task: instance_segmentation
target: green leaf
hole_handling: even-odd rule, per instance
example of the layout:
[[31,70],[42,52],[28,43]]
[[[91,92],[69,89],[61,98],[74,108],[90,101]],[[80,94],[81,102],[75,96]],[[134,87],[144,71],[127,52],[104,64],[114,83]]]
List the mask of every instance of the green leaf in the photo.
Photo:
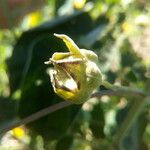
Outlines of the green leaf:
[[73,142],[73,136],[69,135],[67,135],[63,137],[57,142],[56,149],[57,150],[69,150],[70,149]]
[[15,116],[16,112],[16,103],[17,105],[16,101],[14,101],[8,98],[0,97],[0,123],[2,123],[4,121],[11,119]]
[[105,126],[104,118],[104,114],[100,104],[98,104],[94,106],[93,109],[91,113],[90,128],[92,132],[94,137],[97,138],[103,138],[105,137],[104,132],[104,124]]
[[16,117],[17,111],[16,112],[17,108],[17,104],[18,104],[16,101],[12,100],[9,98],[0,97],[0,128],[3,128],[8,125],[12,123]]

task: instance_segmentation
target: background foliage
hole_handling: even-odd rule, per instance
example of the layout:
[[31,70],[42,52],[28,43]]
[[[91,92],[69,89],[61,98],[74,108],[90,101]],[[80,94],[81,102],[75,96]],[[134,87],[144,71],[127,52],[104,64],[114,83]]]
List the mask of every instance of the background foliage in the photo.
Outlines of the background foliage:
[[[26,9],[30,7],[28,14],[19,9],[19,16],[9,10],[9,3],[1,2],[0,5],[5,16],[6,23],[0,31],[0,128],[1,128],[19,119],[19,120],[49,106],[62,101],[54,92],[50,83],[48,73],[49,66],[44,65],[44,61],[47,61],[55,51],[68,51],[62,41],[55,38],[52,33],[63,33],[69,36],[82,48],[91,49],[98,54],[102,72],[105,78],[112,83],[120,84],[125,86],[136,87],[143,89],[148,93],[150,92],[150,23],[150,5],[149,0],[109,0],[77,1],[69,0],[63,1],[47,0],[44,2],[39,2],[36,7],[34,3],[26,5]],[[105,96],[100,99],[92,99],[81,105],[73,105],[46,116],[25,126],[20,127],[0,136],[0,149],[5,150],[10,149],[15,150],[19,149],[32,150],[95,150],[112,149],[114,145],[112,145],[113,138],[127,114],[127,113],[137,99],[132,97],[111,97]],[[149,103],[147,103],[138,118],[133,124],[122,143],[122,147],[116,145],[115,149],[130,150],[150,150],[150,116]],[[105,87],[100,87],[101,91]],[[19,21],[21,16],[23,19]]]

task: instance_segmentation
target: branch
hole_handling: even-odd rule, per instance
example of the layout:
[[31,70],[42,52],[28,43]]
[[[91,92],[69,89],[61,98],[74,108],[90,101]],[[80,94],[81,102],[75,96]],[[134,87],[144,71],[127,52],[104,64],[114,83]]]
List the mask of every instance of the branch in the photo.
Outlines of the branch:
[[108,94],[116,96],[129,96],[127,95],[131,96],[140,97],[142,98],[146,96],[146,93],[140,89],[123,86],[120,86],[114,85],[110,83],[109,82],[104,80],[102,83],[103,86],[112,91],[108,91]]
[[[7,125],[9,126],[5,126],[5,127],[0,129],[0,134],[2,134],[10,130],[12,130],[12,129],[22,125],[25,125],[36,120],[49,114],[56,111],[71,105],[74,104],[66,101],[64,101],[59,103],[58,103],[43,109],[23,119],[14,123]],[[142,92],[138,90],[134,90],[130,88],[126,87],[117,87],[117,88],[109,90],[103,90],[99,92],[92,94],[91,98],[96,97],[101,97],[105,95],[110,96],[124,96],[122,95],[126,96],[130,95],[131,96],[137,96],[141,97],[141,96],[143,97],[144,96],[144,92]]]
[[110,96],[132,96],[142,98],[146,96],[146,95],[142,90],[136,89],[125,87],[118,86],[114,86],[114,89],[99,91],[101,92],[97,92],[93,94],[92,94],[91,98],[96,97],[101,97],[105,95]]
[[8,131],[13,129],[14,128],[18,127],[19,126],[25,125],[34,121],[42,117],[46,116],[46,115],[61,109],[66,107],[72,105],[72,104],[66,101],[65,101],[58,103],[43,109],[23,119],[17,122],[10,124],[9,125],[5,127],[0,129],[0,134],[3,134]]

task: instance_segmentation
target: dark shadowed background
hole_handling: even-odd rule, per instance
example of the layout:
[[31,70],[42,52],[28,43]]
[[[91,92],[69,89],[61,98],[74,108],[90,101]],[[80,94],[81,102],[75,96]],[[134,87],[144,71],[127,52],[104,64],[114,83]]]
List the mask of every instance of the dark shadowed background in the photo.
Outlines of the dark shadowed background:
[[[77,44],[80,48],[84,48],[92,50],[98,55],[100,63],[100,67],[104,77],[110,82],[116,84],[144,89],[148,94],[150,90],[150,4],[149,0],[61,0],[36,0],[1,0],[0,3],[0,129],[31,114],[63,100],[54,93],[49,78],[48,71],[49,67],[43,63],[50,58],[54,52],[67,51],[66,47],[62,41],[53,36],[53,33],[62,33],[71,37]],[[122,123],[132,105],[137,99],[133,97],[112,97],[104,96],[100,99],[92,99],[81,105],[73,105],[62,109],[26,125],[14,129],[4,134],[0,135],[0,149],[3,150],[94,150],[110,150],[113,137]],[[150,109],[149,102],[143,109],[140,115],[133,124],[122,143],[122,148],[117,148],[123,150],[150,150]],[[105,88],[100,87],[99,91]]]

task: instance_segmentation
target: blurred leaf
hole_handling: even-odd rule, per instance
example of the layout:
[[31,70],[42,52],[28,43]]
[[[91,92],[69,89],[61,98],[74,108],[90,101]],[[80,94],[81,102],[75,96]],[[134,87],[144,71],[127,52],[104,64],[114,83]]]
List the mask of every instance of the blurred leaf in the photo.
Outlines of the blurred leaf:
[[69,150],[70,149],[73,142],[73,137],[71,135],[67,135],[63,137],[57,142],[56,149],[57,150]]
[[135,74],[131,69],[127,74],[126,76],[129,81],[136,82],[137,80],[137,78]]
[[86,35],[83,37],[81,37],[80,42],[80,44],[87,48],[89,48],[98,40],[99,40],[102,35],[101,35],[105,29],[106,27],[106,25],[104,24],[100,24],[99,26],[95,28]]
[[[126,150],[134,150],[141,149],[139,148],[145,145],[142,143],[143,133],[145,129],[148,122],[147,118],[146,117],[147,112],[145,111],[143,111],[139,116],[133,123],[131,127],[128,132],[127,132],[125,137],[122,142],[122,148],[124,148]],[[122,109],[119,110],[116,117],[118,126],[117,129],[121,126],[122,123],[124,123],[124,120],[130,110],[131,107],[134,102],[131,102],[131,103]],[[130,143],[130,148],[129,146]]]
[[[144,145],[145,149],[146,150],[147,150],[147,149],[142,141],[143,135],[143,133],[145,129],[148,122],[146,118],[146,113],[142,113],[137,119],[134,123],[129,131],[126,136],[124,140],[123,141],[122,146],[123,146],[125,150],[136,150],[141,148],[139,147],[143,147]],[[129,146],[130,143],[130,148]]]
[[17,105],[16,101],[14,101],[8,98],[0,97],[0,123],[1,123],[8,120],[13,118],[14,116],[15,118],[16,112],[16,103]]
[[[92,22],[90,18],[87,13],[79,13],[72,16],[64,17],[55,20],[49,23],[46,23],[36,28],[26,32],[22,34],[22,35],[16,44],[11,58],[8,61],[8,68],[10,76],[10,80],[11,94],[19,88],[21,89],[21,95],[19,109],[19,117],[23,118],[44,108],[56,103],[62,100],[56,96],[53,91],[50,81],[49,76],[47,73],[48,66],[44,65],[44,61],[48,60],[55,51],[66,51],[66,47],[61,41],[57,39],[52,35],[54,32],[59,33],[64,33],[76,40],[80,36],[84,34],[90,30],[92,25]],[[41,134],[44,138],[48,139],[61,137],[65,133],[69,126],[72,121],[73,121],[76,114],[80,108],[79,104],[78,106],[71,106],[58,111],[40,119],[28,125],[36,133]],[[89,26],[84,24],[88,22]]]
[[102,109],[100,105],[101,104],[98,104],[94,106],[92,111],[91,113],[90,128],[92,131],[94,137],[97,138],[104,138],[105,134],[104,136],[104,124],[105,126],[104,118],[104,114]]
[[106,73],[107,75],[108,80],[110,83],[114,83],[117,76],[118,75],[110,70]]
[[9,98],[0,97],[0,128],[2,128],[2,129],[6,127],[4,126],[7,126],[13,122],[16,117],[17,111],[17,107],[18,103],[16,101],[12,100]]
[[134,52],[133,53],[132,47],[128,40],[126,39],[124,42],[124,43],[121,48],[121,63],[122,67],[130,67],[128,66],[132,67],[136,61],[140,60],[139,59]]
[[116,3],[117,4],[121,1],[119,0],[105,0],[106,3],[111,4],[115,4]]

